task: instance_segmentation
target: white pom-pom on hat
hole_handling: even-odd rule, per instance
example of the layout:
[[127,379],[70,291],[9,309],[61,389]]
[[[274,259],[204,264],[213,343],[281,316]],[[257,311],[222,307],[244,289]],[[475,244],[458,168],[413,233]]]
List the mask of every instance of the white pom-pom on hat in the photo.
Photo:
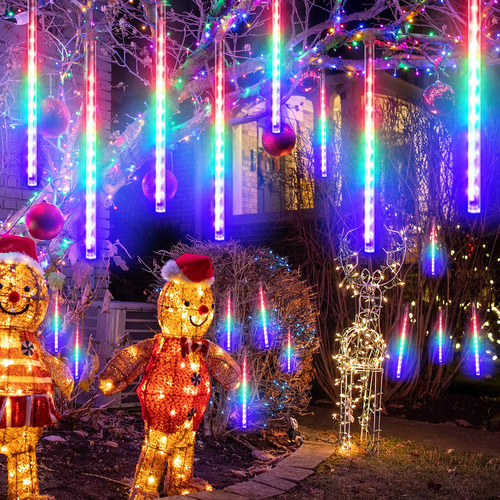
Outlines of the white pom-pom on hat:
[[161,272],[163,279],[168,280],[177,279],[186,283],[203,283],[209,286],[214,282],[213,268],[211,258],[205,255],[185,253],[175,260],[168,261],[163,267]]

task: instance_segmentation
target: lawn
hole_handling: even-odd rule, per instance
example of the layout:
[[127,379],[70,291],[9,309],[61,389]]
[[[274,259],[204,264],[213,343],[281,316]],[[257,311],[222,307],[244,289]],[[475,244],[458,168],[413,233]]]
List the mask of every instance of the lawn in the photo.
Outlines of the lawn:
[[[278,497],[279,500],[308,499],[369,499],[373,498],[396,499],[411,499],[436,498],[443,499],[500,499],[500,457],[461,453],[452,449],[446,450],[430,447],[422,446],[414,442],[394,439],[382,439],[379,460],[365,454],[353,453],[348,457],[336,454],[316,468],[316,474],[304,481],[291,491]],[[492,432],[492,439],[498,439],[498,435]]]

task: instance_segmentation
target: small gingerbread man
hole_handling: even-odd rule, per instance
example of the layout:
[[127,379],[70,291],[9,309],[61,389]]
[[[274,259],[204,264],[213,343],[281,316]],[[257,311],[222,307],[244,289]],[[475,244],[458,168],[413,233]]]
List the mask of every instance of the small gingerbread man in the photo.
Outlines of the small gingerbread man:
[[65,397],[69,398],[73,388],[72,372],[63,362],[47,353],[42,347],[38,338],[38,328],[44,319],[49,303],[48,292],[37,257],[34,241],[30,238],[11,235],[0,236],[0,453],[7,455],[8,491],[8,500],[50,500],[52,496],[39,494],[35,448],[45,426],[54,424],[60,417],[53,404],[53,381],[57,384]]
[[200,424],[212,391],[209,374],[227,389],[235,389],[239,383],[240,371],[238,366],[226,351],[203,338],[213,319],[214,305],[210,286],[214,279],[211,259],[205,255],[184,254],[176,260],[167,262],[162,271],[162,276],[168,280],[161,292],[158,301],[158,317],[162,332],[154,337],[129,347],[117,354],[108,364],[100,375],[100,388],[105,395],[110,395],[123,389],[140,374],[145,373],[137,390],[145,423],[145,437],[129,499],[158,499],[158,486],[165,468],[169,464],[164,487],[168,495],[185,494],[211,488],[205,481],[193,477],[193,465],[195,434]]

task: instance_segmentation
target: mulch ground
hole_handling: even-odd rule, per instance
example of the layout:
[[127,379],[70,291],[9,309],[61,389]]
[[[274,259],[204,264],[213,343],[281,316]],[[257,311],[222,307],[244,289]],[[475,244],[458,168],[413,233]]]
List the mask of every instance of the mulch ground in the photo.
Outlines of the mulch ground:
[[[127,499],[129,486],[133,478],[143,439],[143,422],[140,417],[121,412],[117,415],[102,416],[95,426],[81,421],[77,429],[66,428],[62,425],[46,428],[37,448],[37,457],[41,492],[54,495],[57,500],[116,500]],[[260,452],[270,453],[260,457],[268,460],[292,451],[288,438],[284,432],[273,433],[269,432],[235,437],[229,436],[220,440],[202,435],[198,436],[195,453],[195,475],[206,480],[217,490],[240,481],[266,467],[269,462],[256,459]],[[0,455],[0,500],[7,500],[6,458]]]

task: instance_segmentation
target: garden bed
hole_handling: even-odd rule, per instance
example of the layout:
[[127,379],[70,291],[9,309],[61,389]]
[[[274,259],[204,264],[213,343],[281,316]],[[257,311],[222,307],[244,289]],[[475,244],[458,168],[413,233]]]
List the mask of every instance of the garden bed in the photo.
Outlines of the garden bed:
[[[134,474],[143,439],[143,422],[140,416],[121,412],[100,417],[97,425],[80,421],[77,429],[64,424],[46,428],[37,448],[40,488],[42,493],[51,494],[58,500],[119,500],[128,498],[128,490]],[[272,463],[293,450],[285,432],[264,431],[260,433],[249,433],[242,437],[229,435],[220,440],[200,434],[197,439],[195,457],[195,475],[208,481],[216,489],[221,489],[263,471]],[[0,500],[7,500],[6,458],[0,455]]]

